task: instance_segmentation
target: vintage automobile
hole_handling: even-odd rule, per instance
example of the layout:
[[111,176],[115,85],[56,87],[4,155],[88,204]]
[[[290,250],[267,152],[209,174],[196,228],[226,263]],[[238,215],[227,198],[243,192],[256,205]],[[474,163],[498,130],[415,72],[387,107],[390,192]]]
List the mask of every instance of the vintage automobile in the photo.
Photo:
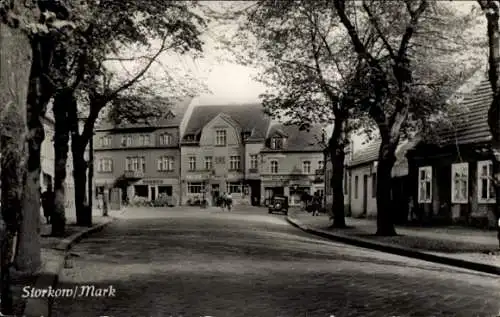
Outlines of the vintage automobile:
[[281,212],[287,215],[289,206],[288,202],[288,198],[287,196],[283,196],[279,195],[281,196],[275,196],[271,198],[268,207],[268,213],[279,212]]

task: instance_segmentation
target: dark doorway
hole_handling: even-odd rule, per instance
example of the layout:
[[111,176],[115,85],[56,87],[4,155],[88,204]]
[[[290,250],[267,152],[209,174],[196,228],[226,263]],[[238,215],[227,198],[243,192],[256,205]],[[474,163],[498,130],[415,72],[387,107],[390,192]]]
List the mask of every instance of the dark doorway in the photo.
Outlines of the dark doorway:
[[256,180],[253,180],[249,182],[249,183],[251,190],[251,204],[254,206],[259,206],[261,202],[260,203],[261,195],[261,185],[260,181]]
[[135,189],[135,196],[140,197],[148,197],[148,186],[146,185],[134,185]]
[[153,202],[156,198],[156,187],[151,187],[151,199]]
[[158,186],[158,194],[163,194],[168,196],[172,196],[173,192],[172,186]]

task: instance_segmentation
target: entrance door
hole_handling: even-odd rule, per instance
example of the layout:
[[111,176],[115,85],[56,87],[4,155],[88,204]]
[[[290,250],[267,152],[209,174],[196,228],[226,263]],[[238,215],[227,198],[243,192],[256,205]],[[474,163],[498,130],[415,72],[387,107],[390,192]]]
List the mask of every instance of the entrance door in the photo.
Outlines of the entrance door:
[[251,201],[252,205],[256,206],[260,205],[261,195],[261,186],[260,181],[253,181],[250,183],[251,191]]
[[363,198],[363,214],[366,215],[367,213],[367,202],[368,194],[367,196],[368,179],[368,175],[364,175],[363,178],[363,194],[362,192]]
[[151,187],[151,199],[153,202],[156,198],[156,187]]
[[276,195],[283,196],[284,194],[284,187],[274,187],[273,190],[273,194]]

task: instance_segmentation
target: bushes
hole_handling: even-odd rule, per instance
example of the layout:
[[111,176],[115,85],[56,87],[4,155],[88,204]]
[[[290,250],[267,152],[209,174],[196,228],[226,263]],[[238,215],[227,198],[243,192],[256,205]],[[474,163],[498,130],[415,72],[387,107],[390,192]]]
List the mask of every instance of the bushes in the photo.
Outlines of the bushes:
[[130,206],[140,207],[141,206],[149,206],[150,202],[149,203],[148,198],[144,197],[135,196],[129,201]]

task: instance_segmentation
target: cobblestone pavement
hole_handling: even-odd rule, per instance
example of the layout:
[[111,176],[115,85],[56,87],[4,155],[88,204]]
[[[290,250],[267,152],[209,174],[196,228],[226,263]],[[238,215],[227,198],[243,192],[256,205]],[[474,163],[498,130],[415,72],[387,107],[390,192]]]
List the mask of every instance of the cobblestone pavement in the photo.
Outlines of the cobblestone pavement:
[[228,213],[215,210],[137,210],[124,213],[122,218],[74,247],[73,267],[63,271],[58,288],[65,288],[90,284],[105,288],[111,285],[116,289],[116,297],[86,298],[59,298],[54,301],[53,317],[132,316],[142,317],[181,316],[243,316],[276,317],[309,316],[364,317],[417,316],[492,317],[498,315],[500,307],[500,281],[497,277],[335,243],[310,236],[289,225],[282,215],[268,215],[264,209],[251,209]]

